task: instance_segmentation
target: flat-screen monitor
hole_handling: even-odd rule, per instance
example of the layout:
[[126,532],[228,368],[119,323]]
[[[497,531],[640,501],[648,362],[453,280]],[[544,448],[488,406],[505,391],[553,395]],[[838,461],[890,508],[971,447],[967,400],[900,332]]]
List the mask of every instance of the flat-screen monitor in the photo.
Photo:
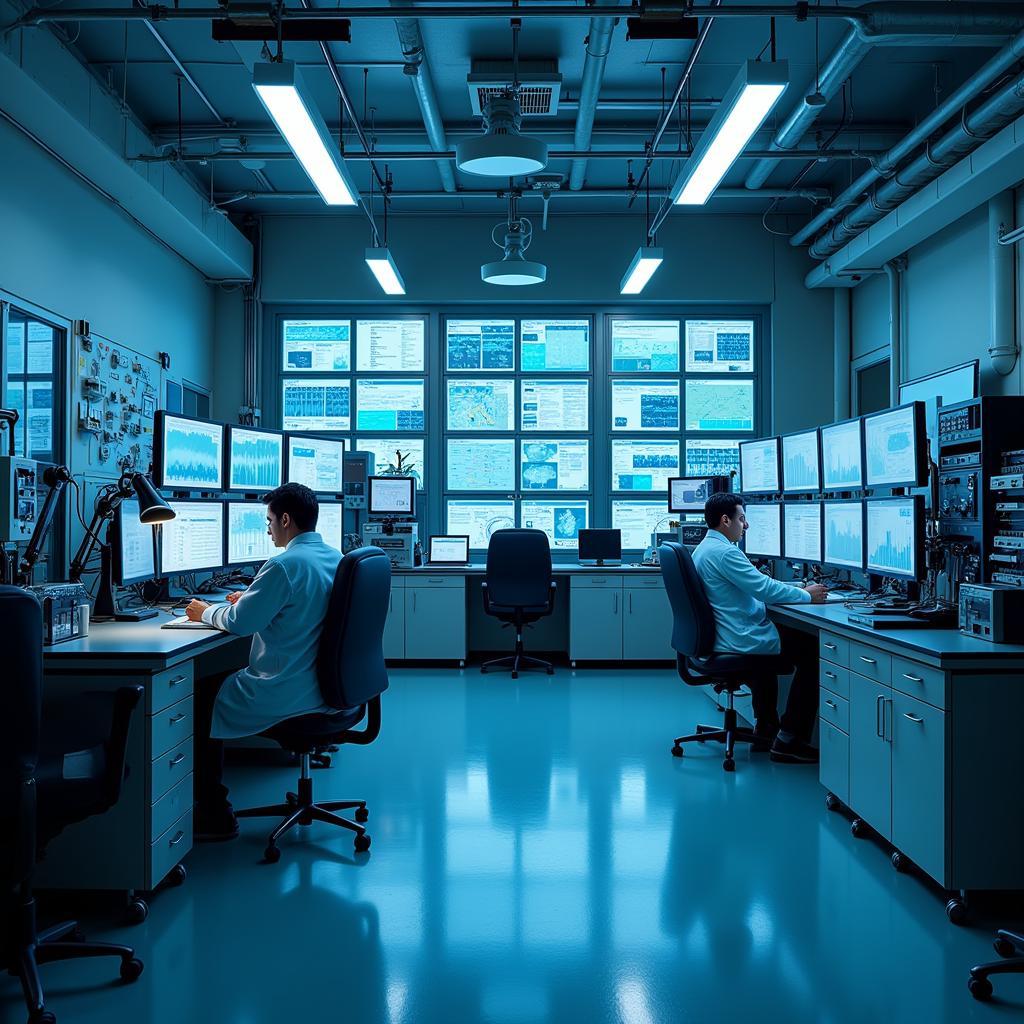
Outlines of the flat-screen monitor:
[[324,438],[301,434],[290,434],[287,438],[287,482],[304,484],[316,493],[335,494],[343,493],[344,477],[343,473],[345,446],[345,440],[338,438]]
[[318,520],[316,529],[324,543],[340,552],[343,551],[343,521],[344,507],[341,502],[328,502],[320,501],[319,506]]
[[224,549],[224,503],[220,501],[173,501],[168,503],[176,514],[176,518],[161,525],[160,548],[160,575],[164,577],[181,573],[220,568],[225,564]]
[[154,480],[157,486],[169,490],[218,492],[223,490],[224,428],[222,424],[161,411],[155,415],[154,459]]
[[740,462],[740,476],[742,493],[752,494],[781,492],[780,477],[780,449],[778,436],[750,441],[741,441],[739,446]]
[[429,551],[428,560],[429,564],[442,565],[466,565],[469,560],[470,537],[466,535],[445,535],[443,536],[431,536],[429,540]]
[[415,514],[415,480],[411,477],[394,477],[370,476],[368,482],[368,502],[367,509],[369,514],[411,517]]
[[670,517],[663,501],[613,500],[611,512],[611,527],[621,531],[623,549],[628,551],[635,550],[643,552],[652,542],[652,536],[667,524]]
[[691,378],[686,381],[685,394],[685,429],[689,431],[713,432],[736,431],[753,432],[755,427],[754,416],[754,381],[742,380]]
[[572,371],[585,372],[589,370],[589,355],[590,323],[589,319],[567,320],[524,320],[520,324],[520,366],[523,372],[549,371],[562,372]]
[[821,472],[819,434],[817,429],[782,436],[782,453],[783,491],[787,493],[815,493],[821,491]]
[[275,547],[267,529],[267,507],[261,502],[227,501],[226,506],[226,564],[232,566],[263,562],[285,550]]
[[520,384],[520,425],[523,432],[560,431],[584,431],[588,429],[589,419],[589,382],[585,380],[535,379],[523,379]]
[[926,485],[928,479],[927,450],[925,431],[924,402],[914,402],[864,417],[865,480],[868,487],[914,487]]
[[636,320],[614,319],[611,325],[611,350],[612,372],[619,373],[651,372],[656,373],[679,372],[680,325],[678,320]]
[[448,320],[446,324],[446,368],[449,372],[490,370],[501,371],[510,371],[515,369],[515,320]]
[[516,445],[514,439],[473,438],[448,438],[447,443],[447,456],[446,463],[447,489],[451,491],[514,491],[516,478]]
[[425,427],[425,385],[422,379],[409,379],[388,378],[379,380],[359,379],[356,385],[356,429],[360,431],[423,431]]
[[681,477],[671,478],[668,482],[669,486],[668,511],[678,513],[703,511],[708,498],[714,493],[725,490],[727,486],[727,478],[716,476],[709,477]]
[[678,476],[680,469],[680,442],[676,439],[632,439],[628,440],[612,439],[611,446],[612,491],[665,491],[669,479]]
[[926,431],[933,460],[938,463],[937,413],[940,406],[951,406],[977,397],[980,393],[979,361],[975,359],[919,378],[900,383],[898,397],[900,406],[915,401],[924,401],[925,407]]
[[546,533],[551,547],[567,549],[577,547],[579,532],[589,526],[589,502],[585,500],[567,499],[553,501],[541,501],[525,500],[520,503],[520,524],[522,528],[540,529]]
[[919,496],[902,497],[866,500],[865,504],[866,568],[869,573],[907,579],[917,579],[922,566],[923,532],[923,499]]
[[847,501],[827,501],[823,503],[823,562],[828,566],[845,569],[864,570],[863,502],[859,500]]
[[510,431],[515,429],[515,384],[513,380],[466,379],[449,377],[447,381],[446,390],[447,420],[448,429],[454,431]]
[[282,432],[228,424],[227,429],[227,490],[253,492],[265,492],[281,486],[283,476],[284,436]]
[[680,386],[678,380],[656,380],[616,379],[611,381],[612,431],[648,431],[677,432],[680,428]]
[[745,513],[748,525],[744,538],[744,550],[749,557],[781,558],[782,554],[782,506],[777,503],[745,505]]
[[590,442],[583,439],[523,438],[520,448],[520,490],[586,491],[589,486]]
[[516,509],[515,502],[511,500],[448,500],[446,508],[446,526],[449,534],[469,534],[471,549],[487,549],[492,534],[503,529],[510,529],[516,527]]
[[857,418],[820,427],[822,458],[822,490],[831,492],[859,490],[864,487],[863,460],[862,421]]
[[114,583],[119,586],[127,586],[148,581],[156,578],[155,533],[153,526],[144,524],[139,519],[139,502],[135,499],[127,499],[118,507],[109,532]]
[[820,502],[787,502],[784,506],[784,557],[795,561],[819,563],[822,558],[822,508]]
[[594,560],[599,566],[611,561],[620,561],[622,553],[621,540],[621,531],[617,529],[584,529],[579,531],[578,542],[578,558],[581,562]]

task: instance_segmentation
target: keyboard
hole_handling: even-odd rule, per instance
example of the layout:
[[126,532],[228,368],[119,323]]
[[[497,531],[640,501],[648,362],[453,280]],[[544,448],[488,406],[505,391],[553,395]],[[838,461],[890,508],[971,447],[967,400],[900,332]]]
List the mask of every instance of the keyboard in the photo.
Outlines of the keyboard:
[[169,621],[161,624],[160,629],[199,629],[212,630],[216,628],[203,622],[195,622],[183,617],[177,617]]
[[825,603],[830,603],[845,602],[851,600],[857,599],[858,595],[852,592],[833,592],[831,591],[826,594]]

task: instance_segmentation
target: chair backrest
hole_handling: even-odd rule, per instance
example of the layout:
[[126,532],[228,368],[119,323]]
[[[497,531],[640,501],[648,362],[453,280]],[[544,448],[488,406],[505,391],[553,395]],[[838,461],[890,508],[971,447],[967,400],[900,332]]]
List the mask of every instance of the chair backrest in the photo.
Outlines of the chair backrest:
[[487,548],[486,579],[490,602],[495,605],[515,607],[519,608],[544,605],[548,602],[552,576],[552,564],[548,537],[543,531],[535,529],[503,529],[492,534]]
[[338,565],[325,617],[318,651],[317,670],[319,684],[325,703],[336,709],[358,707],[383,692],[388,686],[382,640],[390,600],[391,568],[389,557],[379,548],[370,546],[356,549],[344,556]]
[[713,652],[715,639],[715,624],[713,610],[706,596],[702,582],[688,550],[681,544],[674,542],[665,542],[658,548],[662,575],[673,613],[673,625],[672,646],[678,653],[690,658],[707,656]]

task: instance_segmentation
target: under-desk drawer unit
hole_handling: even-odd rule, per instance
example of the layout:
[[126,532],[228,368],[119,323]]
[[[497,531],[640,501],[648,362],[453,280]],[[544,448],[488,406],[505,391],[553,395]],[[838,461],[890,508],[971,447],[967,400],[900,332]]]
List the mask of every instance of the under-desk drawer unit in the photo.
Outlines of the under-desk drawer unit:
[[180,744],[153,760],[150,771],[150,799],[153,804],[192,772],[194,762],[192,737],[183,740]]
[[849,696],[849,670],[832,663],[822,660],[819,666],[819,681],[821,686],[848,700]]
[[819,654],[821,658],[837,665],[848,667],[850,663],[849,657],[850,649],[850,641],[844,637],[822,631],[819,635]]
[[588,589],[622,589],[622,580],[621,576],[605,574],[592,574],[582,573],[571,576],[571,590]]
[[159,799],[150,809],[150,822],[149,837],[151,842],[155,840],[193,806],[193,777],[191,773],[177,784],[174,788]]
[[894,689],[932,705],[943,710],[948,710],[949,704],[945,674],[942,670],[923,665],[906,659],[894,656],[892,660],[892,684]]
[[891,680],[892,664],[892,656],[873,647],[855,642],[851,642],[850,647],[849,664],[851,671],[871,679],[877,682],[888,684]]
[[822,687],[820,692],[819,715],[823,722],[829,723],[847,733],[849,732],[849,704],[846,699]]
[[190,737],[193,732],[193,699],[191,696],[167,708],[150,718],[150,749],[151,761],[158,758]]
[[405,576],[405,588],[431,588],[454,589],[464,589],[465,583],[465,577],[461,574],[450,573],[446,574],[416,574]]
[[155,714],[190,695],[194,692],[194,662],[190,660],[175,667],[153,675],[151,683],[147,688],[148,696],[148,714]]
[[154,885],[165,878],[174,866],[180,862],[191,849],[193,844],[193,811],[191,807],[184,814],[170,825],[163,834],[150,844],[149,853],[149,873]]
[[822,719],[819,723],[819,752],[820,756],[819,777],[821,784],[845,804],[849,804],[849,789],[850,769],[849,758],[850,740],[846,733]]

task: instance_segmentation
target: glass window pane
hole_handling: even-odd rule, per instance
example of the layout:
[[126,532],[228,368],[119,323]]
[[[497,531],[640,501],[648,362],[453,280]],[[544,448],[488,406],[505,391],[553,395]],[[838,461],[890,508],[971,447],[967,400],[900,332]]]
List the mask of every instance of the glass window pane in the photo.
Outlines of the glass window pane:
[[612,490],[629,491],[667,491],[669,477],[680,476],[680,443],[676,440],[612,440]]
[[585,500],[562,500],[557,502],[524,501],[520,502],[520,523],[522,528],[540,529],[546,533],[552,548],[577,548],[579,530],[589,528],[589,502]]
[[590,334],[590,321],[586,319],[573,320],[523,320],[520,325],[520,366],[523,372],[538,372],[543,371],[566,372],[573,371],[586,372],[589,368]]
[[678,430],[680,421],[679,412],[680,389],[679,380],[612,380],[612,430],[617,431],[664,431]]
[[612,372],[678,372],[680,328],[678,320],[616,320],[611,323]]
[[499,529],[515,528],[515,502],[510,500],[492,501],[451,500],[447,502],[447,533],[455,535],[468,535],[470,539],[470,547],[474,549],[486,549],[491,535]]
[[349,379],[333,378],[332,379],[308,380],[285,379],[282,383],[282,429],[296,431],[348,431],[351,426],[351,383]]
[[589,486],[589,440],[525,439],[521,441],[521,490],[557,490],[572,491],[587,490]]
[[511,491],[515,489],[515,443],[514,439],[449,438],[447,444],[447,489],[455,491]]
[[659,530],[667,531],[669,521],[676,517],[668,511],[666,502],[623,501],[612,501],[612,528],[621,530],[621,545],[623,550],[643,550],[652,544],[652,535]]
[[449,371],[476,371],[485,370],[512,371],[515,367],[515,320],[451,320],[446,322],[446,366]]
[[417,490],[424,490],[425,472],[425,438],[371,438],[359,437],[355,443],[354,450],[373,452],[374,458],[375,474],[397,472],[398,464],[398,454],[401,453],[403,470],[408,469],[407,475],[413,476],[417,481]]
[[589,382],[584,380],[522,380],[521,385],[521,430],[526,431],[583,431],[589,428]]
[[359,379],[356,384],[356,428],[360,430],[379,431],[423,431],[425,427],[424,384],[423,379],[403,379],[369,380]]
[[282,370],[289,372],[348,372],[351,368],[351,320],[285,320],[282,324]]
[[735,472],[738,477],[739,467],[739,441],[734,439],[719,439],[689,439],[685,441],[686,464],[686,475],[694,477],[725,475]]
[[8,374],[24,374],[27,325],[22,317],[12,311],[10,315],[6,337],[5,365]]
[[510,431],[514,429],[514,380],[448,379],[447,384],[447,426],[450,431]]
[[[26,421],[25,414],[25,385],[23,381],[15,381],[9,380],[7,385],[6,402],[7,407],[18,412],[18,421],[13,428],[15,436],[15,453],[19,456],[25,456],[25,425]],[[0,435],[4,442],[4,453],[6,453],[7,438]]]
[[397,371],[401,372],[424,371],[425,323],[421,320],[398,319],[394,320],[357,320],[356,342],[357,346],[357,370],[375,372]]
[[752,431],[754,427],[754,382],[750,380],[737,381],[718,379],[687,379],[686,384],[686,431]]
[[754,320],[688,320],[686,324],[685,340],[686,356],[686,371],[702,373],[754,373]]

